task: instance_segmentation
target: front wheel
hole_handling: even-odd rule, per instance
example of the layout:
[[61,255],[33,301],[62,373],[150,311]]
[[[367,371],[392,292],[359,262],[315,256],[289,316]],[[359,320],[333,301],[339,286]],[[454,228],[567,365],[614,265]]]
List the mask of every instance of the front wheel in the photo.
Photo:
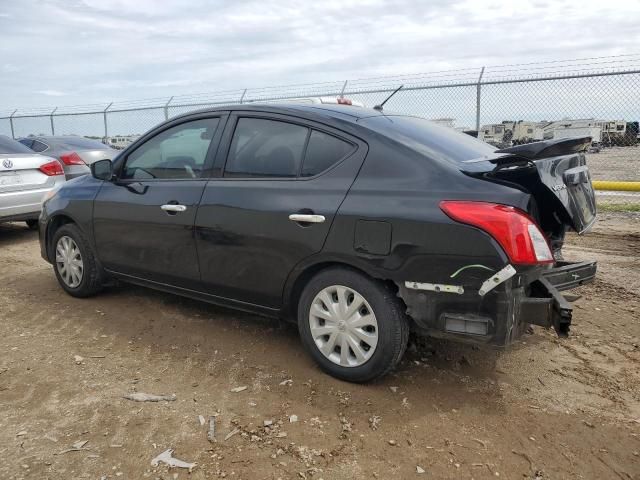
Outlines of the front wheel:
[[67,293],[75,297],[89,297],[100,291],[102,287],[102,272],[91,247],[81,231],[73,224],[66,224],[57,230],[53,237],[54,263],[54,269],[58,282]]
[[339,379],[354,382],[366,382],[386,374],[399,362],[407,346],[409,327],[403,306],[392,290],[387,286],[351,269],[337,267],[322,271],[310,280],[302,293],[298,307],[298,325],[303,344],[322,370]]

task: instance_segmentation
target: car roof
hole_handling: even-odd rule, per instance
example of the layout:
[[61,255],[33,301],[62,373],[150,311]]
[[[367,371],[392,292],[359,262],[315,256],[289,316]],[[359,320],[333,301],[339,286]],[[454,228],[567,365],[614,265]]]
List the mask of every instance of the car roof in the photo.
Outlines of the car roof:
[[57,135],[53,136],[49,135],[36,135],[38,136],[30,137],[25,137],[28,138],[43,139],[55,141],[61,141],[71,139],[84,139],[93,140],[79,135]]
[[355,122],[360,119],[373,116],[384,115],[383,113],[370,108],[335,104],[307,104],[287,103],[284,101],[281,103],[252,103],[231,105],[202,109],[187,113],[181,116],[187,116],[196,113],[201,113],[221,111],[253,111],[288,114],[298,116],[317,117],[321,117],[333,119],[340,119]]

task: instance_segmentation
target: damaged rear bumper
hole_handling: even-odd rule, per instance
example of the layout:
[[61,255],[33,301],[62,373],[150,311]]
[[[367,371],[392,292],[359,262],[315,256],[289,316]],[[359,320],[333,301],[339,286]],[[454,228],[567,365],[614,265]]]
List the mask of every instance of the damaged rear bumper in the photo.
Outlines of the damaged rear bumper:
[[[529,324],[539,325],[548,328],[553,327],[559,336],[567,336],[572,319],[572,306],[561,292],[590,282],[594,279],[597,267],[596,262],[585,262],[577,263],[559,262],[554,269],[543,270],[536,268],[517,272],[509,265],[491,276],[480,286],[463,285],[457,286],[410,282],[400,285],[398,293],[407,306],[407,313],[413,319],[416,331],[432,336],[449,338],[466,342],[491,344],[501,346],[508,345],[519,337]],[[487,291],[487,286],[492,284],[491,288]]]

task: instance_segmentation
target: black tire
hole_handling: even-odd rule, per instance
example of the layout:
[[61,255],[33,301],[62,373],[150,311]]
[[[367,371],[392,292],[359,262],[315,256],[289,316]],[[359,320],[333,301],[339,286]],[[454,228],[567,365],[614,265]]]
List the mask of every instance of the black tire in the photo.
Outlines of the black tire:
[[[392,290],[383,283],[372,279],[354,270],[343,267],[333,267],[322,271],[315,275],[304,288],[298,304],[298,322],[300,337],[305,348],[324,372],[342,380],[359,383],[370,381],[383,376],[392,370],[401,359],[407,346],[409,334],[409,323],[403,305]],[[309,315],[313,300],[322,290],[333,285],[348,287],[359,293],[371,307],[377,320],[378,342],[372,355],[364,364],[356,366],[342,366],[333,362],[322,353],[312,337]]]
[[[58,281],[61,286],[69,295],[80,298],[84,298],[92,296],[99,292],[102,288],[104,275],[102,269],[97,261],[95,254],[88,241],[76,225],[72,224],[65,224],[57,230],[53,236],[51,250],[53,253],[53,261],[54,271]],[[56,258],[56,248],[60,239],[65,236],[71,238],[75,243],[79,249],[83,265],[82,279],[77,286],[69,286],[62,278]]]
[[38,230],[39,226],[38,220],[34,219],[29,219],[31,220],[26,220],[25,224],[26,223],[29,229],[34,230]]

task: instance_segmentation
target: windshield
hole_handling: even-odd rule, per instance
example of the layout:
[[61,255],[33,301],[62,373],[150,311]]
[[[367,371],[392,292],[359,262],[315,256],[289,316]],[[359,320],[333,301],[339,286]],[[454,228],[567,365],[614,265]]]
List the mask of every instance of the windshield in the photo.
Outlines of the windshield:
[[379,115],[360,119],[359,122],[380,133],[389,136],[410,148],[419,152],[432,159],[458,164],[467,160],[483,158],[492,158],[496,156],[494,147],[475,138],[447,127],[441,126],[422,118],[417,117],[394,115]]
[[23,153],[31,154],[35,153],[32,150],[18,142],[5,135],[0,135],[0,154],[25,154]]

